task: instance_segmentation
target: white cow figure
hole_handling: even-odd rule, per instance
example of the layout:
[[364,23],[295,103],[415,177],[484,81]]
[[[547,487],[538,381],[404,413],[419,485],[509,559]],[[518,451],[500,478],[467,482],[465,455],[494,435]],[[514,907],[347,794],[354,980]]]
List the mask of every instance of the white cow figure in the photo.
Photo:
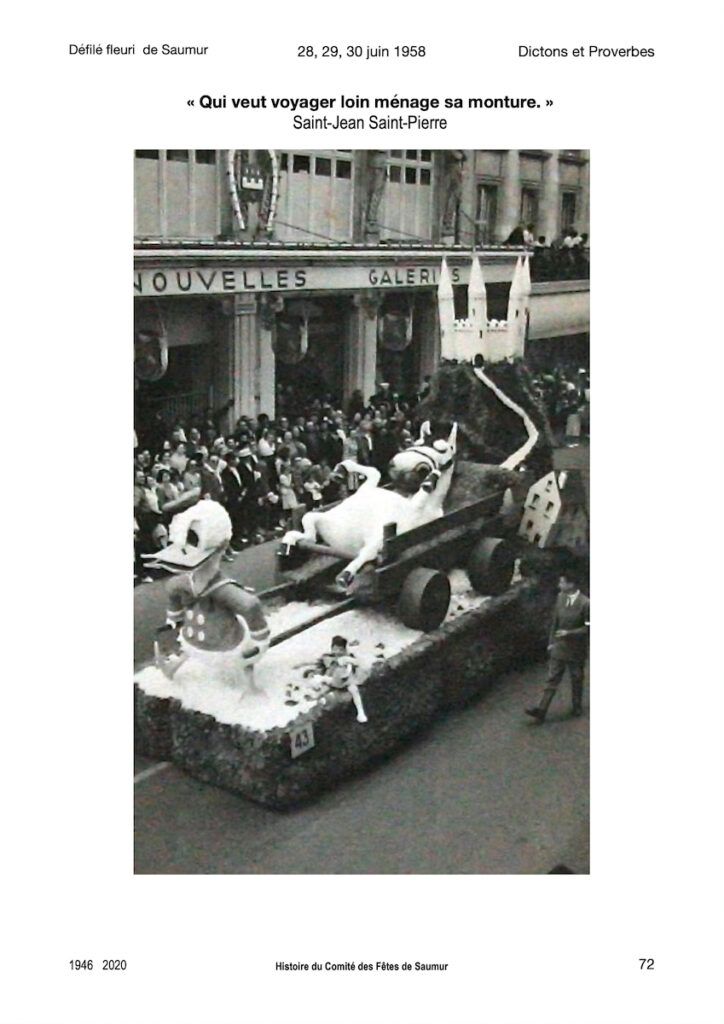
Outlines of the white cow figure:
[[451,485],[456,449],[457,424],[453,425],[449,438],[428,444],[430,429],[426,422],[417,444],[396,455],[390,462],[390,474],[393,481],[417,481],[414,493],[404,494],[392,489],[379,488],[380,473],[376,468],[360,465],[352,460],[346,460],[340,464],[346,471],[364,477],[364,481],[356,492],[331,509],[321,512],[307,512],[302,519],[303,532],[290,530],[281,541],[288,549],[302,539],[314,542],[321,541],[352,560],[337,577],[337,583],[347,590],[363,565],[374,560],[382,549],[385,525],[395,523],[399,535],[443,515],[443,504]]

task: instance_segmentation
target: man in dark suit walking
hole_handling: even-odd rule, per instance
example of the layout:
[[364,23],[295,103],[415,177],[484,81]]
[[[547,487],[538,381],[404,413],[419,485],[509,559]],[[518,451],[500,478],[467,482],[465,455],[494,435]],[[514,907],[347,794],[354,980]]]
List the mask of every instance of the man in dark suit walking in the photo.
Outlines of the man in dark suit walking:
[[232,451],[225,455],[226,466],[220,476],[224,491],[224,503],[232,522],[232,546],[240,549],[246,541],[249,530],[247,498],[250,484],[249,471],[241,467],[236,453]]
[[526,709],[526,713],[539,724],[543,723],[551,703],[567,668],[571,686],[573,717],[579,717],[582,713],[582,706],[584,671],[588,647],[590,616],[590,602],[571,578],[563,574],[559,580],[559,596],[556,602],[548,645],[549,657],[548,674],[544,691],[537,707]]
[[364,466],[373,465],[374,461],[374,444],[372,438],[372,422],[368,419],[363,419],[360,424],[356,434],[359,464]]

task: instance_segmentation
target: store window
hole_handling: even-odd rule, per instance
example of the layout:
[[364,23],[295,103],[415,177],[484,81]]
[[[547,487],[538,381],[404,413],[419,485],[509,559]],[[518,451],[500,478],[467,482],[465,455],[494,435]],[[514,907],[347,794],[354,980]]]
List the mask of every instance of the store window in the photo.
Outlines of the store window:
[[498,185],[493,183],[479,183],[477,187],[476,232],[476,243],[481,245],[492,244],[495,240],[495,229],[498,205]]
[[537,189],[527,187],[523,187],[521,193],[521,199],[520,222],[525,228],[529,224],[533,225],[533,233],[537,236],[539,205],[539,194]]
[[330,400],[338,406],[343,393],[344,357],[345,346],[339,342],[347,333],[348,301],[319,295],[310,300],[289,299],[285,302],[284,309],[276,319],[273,344],[276,360],[275,372],[280,404],[286,415],[294,415],[308,407],[314,399]]
[[280,177],[275,236],[282,241],[307,242],[343,242],[352,240],[352,228],[354,169],[351,151],[326,151],[283,152],[279,154]]
[[213,239],[220,232],[220,190],[216,151],[204,150],[136,150],[134,161],[134,235],[143,238],[178,238]]
[[433,210],[433,155],[431,150],[390,150],[388,154],[388,176],[380,216],[381,237],[391,241],[418,240],[432,240]]
[[320,157],[315,158],[315,174],[321,176],[330,177],[331,175],[332,162],[330,158]]
[[575,192],[566,191],[561,194],[561,232],[564,236],[575,226],[577,207],[577,196]]

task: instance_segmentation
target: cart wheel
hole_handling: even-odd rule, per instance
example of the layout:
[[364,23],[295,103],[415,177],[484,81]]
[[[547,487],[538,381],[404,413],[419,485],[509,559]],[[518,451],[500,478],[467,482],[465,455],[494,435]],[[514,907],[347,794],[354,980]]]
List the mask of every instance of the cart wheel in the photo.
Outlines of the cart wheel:
[[407,575],[401,590],[398,603],[398,612],[403,623],[410,628],[422,630],[426,632],[436,629],[442,622],[446,616],[450,601],[451,592],[449,578],[442,572],[427,568],[415,568]]
[[514,570],[515,556],[511,545],[501,538],[485,537],[478,541],[470,554],[467,567],[468,575],[473,588],[480,594],[489,595],[497,595],[503,593],[510,585]]

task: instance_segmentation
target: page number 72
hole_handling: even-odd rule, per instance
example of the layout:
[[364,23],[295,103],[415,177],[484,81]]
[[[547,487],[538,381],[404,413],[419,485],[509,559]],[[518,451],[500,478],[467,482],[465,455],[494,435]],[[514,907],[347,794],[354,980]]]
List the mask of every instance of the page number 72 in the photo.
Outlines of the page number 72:
[[639,958],[640,970],[654,970],[654,958]]

